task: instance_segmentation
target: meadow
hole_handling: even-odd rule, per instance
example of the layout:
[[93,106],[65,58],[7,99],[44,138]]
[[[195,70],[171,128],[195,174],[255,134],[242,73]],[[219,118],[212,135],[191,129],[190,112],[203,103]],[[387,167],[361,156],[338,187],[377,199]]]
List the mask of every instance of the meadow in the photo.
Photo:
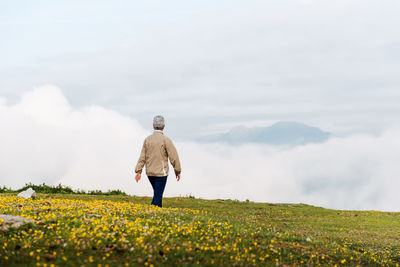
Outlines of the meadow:
[[332,210],[301,204],[281,204],[244,202],[232,200],[206,200],[190,197],[165,198],[164,209],[149,205],[151,198],[119,195],[40,194],[34,199],[25,200],[16,197],[16,194],[4,193],[0,195],[0,214],[18,215],[29,218],[35,221],[18,228],[0,232],[0,266],[199,266],[370,266],[400,266],[400,213],[369,211],[348,211]]

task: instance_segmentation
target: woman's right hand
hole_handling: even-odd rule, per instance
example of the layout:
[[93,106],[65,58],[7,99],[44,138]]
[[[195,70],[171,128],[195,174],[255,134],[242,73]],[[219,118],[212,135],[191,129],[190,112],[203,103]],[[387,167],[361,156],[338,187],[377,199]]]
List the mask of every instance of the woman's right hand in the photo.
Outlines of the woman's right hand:
[[138,181],[139,183],[139,181],[141,178],[141,174],[140,173],[136,173],[135,179],[137,183]]

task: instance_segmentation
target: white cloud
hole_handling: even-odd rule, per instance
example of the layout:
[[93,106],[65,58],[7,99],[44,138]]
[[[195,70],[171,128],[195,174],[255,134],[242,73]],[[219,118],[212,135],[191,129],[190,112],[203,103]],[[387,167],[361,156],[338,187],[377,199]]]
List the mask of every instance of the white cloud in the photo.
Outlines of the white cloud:
[[379,137],[357,135],[345,138],[333,138],[322,144],[313,144],[285,149],[262,145],[247,145],[239,147],[232,147],[225,145],[218,145],[199,146],[195,144],[181,144],[184,155],[197,155],[193,157],[188,156],[182,160],[187,169],[186,176],[197,180],[189,182],[194,195],[210,198],[228,198],[249,199],[262,202],[284,202],[305,203],[327,207],[343,209],[365,209],[398,210],[397,204],[400,199],[396,191],[400,184],[396,176],[400,170],[397,161],[400,155],[400,144],[399,131],[389,131]]
[[141,144],[141,140],[148,133],[135,121],[110,110],[97,106],[90,106],[78,110],[71,107],[59,89],[53,86],[43,86],[23,95],[20,102],[11,106],[0,105],[0,123],[5,126],[0,133],[0,171],[1,183],[10,186],[16,187],[31,181],[36,183],[40,182],[55,183],[61,182],[71,185],[76,188],[123,188],[129,184],[128,177],[137,154],[137,147]]
[[[400,171],[397,161],[400,156],[400,130],[388,130],[380,136],[359,135],[342,138],[333,138],[322,144],[315,144],[290,148],[282,148],[263,145],[245,145],[237,147],[220,144],[204,144],[176,142],[183,166],[183,178],[178,184],[171,173],[166,190],[166,196],[172,196],[192,194],[197,197],[214,198],[248,199],[263,202],[300,202],[327,207],[345,209],[364,209],[397,210],[400,197],[396,191],[400,184],[397,175]],[[50,85],[40,87],[24,94],[16,104],[8,105],[4,100],[0,100],[0,122],[3,126],[0,132],[0,184],[16,188],[27,182],[56,184],[61,183],[75,188],[108,190],[117,188],[131,194],[142,195],[151,195],[151,188],[145,177],[138,185],[133,179],[133,170],[140,151],[143,140],[150,131],[144,129],[134,120],[111,110],[98,106],[89,106],[79,109],[71,107],[59,88]],[[175,127],[170,124],[166,127]]]

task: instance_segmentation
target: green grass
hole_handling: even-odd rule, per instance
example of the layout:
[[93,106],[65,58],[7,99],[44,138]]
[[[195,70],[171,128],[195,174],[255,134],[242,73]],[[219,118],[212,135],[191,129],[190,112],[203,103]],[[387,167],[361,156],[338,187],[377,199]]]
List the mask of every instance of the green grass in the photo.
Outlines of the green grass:
[[379,266],[383,265],[396,266],[400,263],[400,213],[369,211],[344,211],[332,210],[301,204],[276,204],[245,202],[229,200],[206,200],[190,197],[164,198],[163,203],[165,208],[161,209],[147,205],[152,201],[149,197],[64,194],[39,194],[36,200],[22,200],[3,194],[0,203],[1,213],[27,216],[38,222],[26,225],[20,228],[0,233],[0,265],[24,266],[28,265],[89,266],[105,265],[114,266],[135,265],[152,266],[233,266],[318,265]]
[[25,186],[15,190],[8,188],[4,186],[0,187],[0,193],[18,193],[26,190],[31,187],[36,193],[55,194],[77,194],[81,195],[85,194],[92,195],[120,195],[127,196],[127,194],[120,190],[109,190],[106,192],[99,190],[91,190],[87,191],[78,189],[74,191],[71,187],[60,184],[55,186],[56,185],[47,185],[44,183],[37,185],[30,183],[26,183]]

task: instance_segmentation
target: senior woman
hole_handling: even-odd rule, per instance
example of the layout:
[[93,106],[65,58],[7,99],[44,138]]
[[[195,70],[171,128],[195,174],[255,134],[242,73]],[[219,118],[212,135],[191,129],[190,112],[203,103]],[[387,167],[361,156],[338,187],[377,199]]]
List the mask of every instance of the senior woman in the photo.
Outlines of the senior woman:
[[180,180],[181,167],[177,151],[172,141],[162,133],[165,127],[165,119],[159,115],[154,117],[153,124],[154,131],[152,135],[148,136],[144,141],[139,159],[135,169],[136,176],[135,177],[137,183],[140,180],[143,167],[146,166],[146,174],[153,188],[153,198],[151,204],[162,207],[162,199],[169,171],[168,160],[169,159],[174,169],[177,181]]

